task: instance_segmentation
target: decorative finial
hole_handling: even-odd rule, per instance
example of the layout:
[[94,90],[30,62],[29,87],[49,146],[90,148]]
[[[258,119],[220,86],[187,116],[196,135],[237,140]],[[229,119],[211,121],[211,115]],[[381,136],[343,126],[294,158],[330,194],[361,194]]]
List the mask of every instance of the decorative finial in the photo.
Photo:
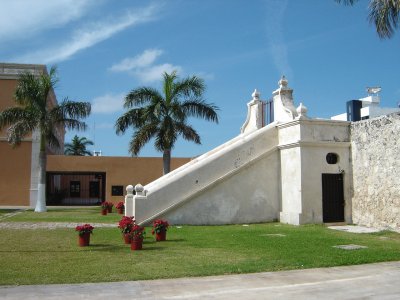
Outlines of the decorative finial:
[[297,108],[296,110],[298,114],[299,117],[307,117],[307,112],[308,110],[306,106],[304,106],[301,102],[300,104]]
[[278,83],[280,88],[286,88],[288,84],[288,80],[286,79],[284,75],[283,75],[279,81]]
[[252,94],[253,101],[254,100],[259,100],[260,96],[260,94],[257,90],[256,88]]
[[128,194],[132,195],[133,193],[134,187],[132,185],[128,185],[126,188],[127,194]]
[[144,195],[144,187],[139,183],[135,186],[135,189],[136,195],[142,196],[141,195],[145,196]]

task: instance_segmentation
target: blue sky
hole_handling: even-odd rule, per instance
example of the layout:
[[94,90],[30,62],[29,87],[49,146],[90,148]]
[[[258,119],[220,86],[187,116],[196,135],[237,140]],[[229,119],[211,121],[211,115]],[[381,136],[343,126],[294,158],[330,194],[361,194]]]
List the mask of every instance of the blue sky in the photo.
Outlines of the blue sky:
[[[89,130],[77,134],[95,141],[95,148],[108,156],[128,156],[128,146],[133,130],[128,130],[123,136],[116,136],[114,127],[115,121],[123,112],[122,105],[124,96],[132,89],[142,86],[160,87],[161,72],[177,70],[181,77],[197,75],[205,79],[207,87],[205,98],[220,107],[220,121],[218,125],[201,120],[190,120],[202,138],[202,146],[181,140],[176,145],[172,155],[185,157],[199,155],[238,135],[246,116],[246,106],[255,87],[260,91],[262,99],[269,99],[281,75],[285,75],[293,89],[296,107],[301,101],[308,107],[310,116],[325,118],[344,112],[346,101],[366,96],[365,87],[378,85],[382,87],[382,106],[394,107],[400,99],[399,70],[400,32],[389,40],[379,40],[374,27],[367,22],[367,1],[361,1],[354,7],[340,6],[333,0],[166,0],[162,1],[110,0],[0,0],[2,15],[0,19],[0,62],[6,62],[57,65],[60,81],[55,92],[59,101],[66,97],[75,100],[92,102],[92,115],[87,120]],[[140,156],[161,156],[150,143],[141,151]],[[75,132],[66,134],[66,141],[70,140]]]

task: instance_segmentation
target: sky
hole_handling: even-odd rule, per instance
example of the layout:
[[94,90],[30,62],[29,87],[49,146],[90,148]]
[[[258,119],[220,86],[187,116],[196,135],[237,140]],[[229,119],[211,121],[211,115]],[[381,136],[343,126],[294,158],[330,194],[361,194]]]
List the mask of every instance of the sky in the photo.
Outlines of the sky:
[[[327,118],[345,112],[345,101],[367,97],[366,86],[381,86],[381,107],[396,107],[400,99],[399,71],[400,30],[392,39],[380,40],[374,28],[368,21],[367,1],[360,1],[353,7],[339,5],[333,0],[139,0],[0,0],[0,62],[40,64],[57,67],[60,80],[55,90],[58,101],[66,99],[92,102],[92,114],[86,121],[89,127],[86,132],[67,132],[65,141],[69,142],[75,134],[86,137],[96,143],[89,150],[102,151],[103,156],[129,156],[128,147],[134,129],[128,129],[124,135],[116,135],[114,126],[116,119],[124,113],[123,105],[124,97],[133,89],[144,86],[160,88],[162,73],[176,70],[181,78],[194,75],[204,78],[206,85],[205,99],[219,107],[219,124],[197,119],[188,120],[201,136],[202,146],[179,139],[171,154],[177,157],[193,157],[204,153],[238,135],[247,115],[247,105],[255,88],[260,92],[262,100],[269,100],[281,76],[285,75],[294,91],[295,107],[301,102],[308,108],[309,117]],[[139,157],[162,156],[151,142],[141,150]]]

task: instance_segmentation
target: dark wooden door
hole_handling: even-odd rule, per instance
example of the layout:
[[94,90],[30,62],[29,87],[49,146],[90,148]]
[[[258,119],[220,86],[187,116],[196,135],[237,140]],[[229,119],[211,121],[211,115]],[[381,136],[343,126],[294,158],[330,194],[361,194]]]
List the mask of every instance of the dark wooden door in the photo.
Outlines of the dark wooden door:
[[343,174],[322,174],[322,190],[323,198],[322,196],[323,208],[323,222],[344,222],[344,197],[343,178]]

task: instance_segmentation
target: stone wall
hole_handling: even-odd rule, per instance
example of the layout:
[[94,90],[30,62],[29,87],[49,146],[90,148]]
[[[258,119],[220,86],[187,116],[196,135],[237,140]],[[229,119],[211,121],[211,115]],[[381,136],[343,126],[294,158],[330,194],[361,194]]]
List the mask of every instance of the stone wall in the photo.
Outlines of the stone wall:
[[353,222],[357,224],[381,228],[400,230],[400,147],[399,143],[400,127],[400,114],[392,114],[373,119],[352,123],[351,128],[351,137],[353,172]]

